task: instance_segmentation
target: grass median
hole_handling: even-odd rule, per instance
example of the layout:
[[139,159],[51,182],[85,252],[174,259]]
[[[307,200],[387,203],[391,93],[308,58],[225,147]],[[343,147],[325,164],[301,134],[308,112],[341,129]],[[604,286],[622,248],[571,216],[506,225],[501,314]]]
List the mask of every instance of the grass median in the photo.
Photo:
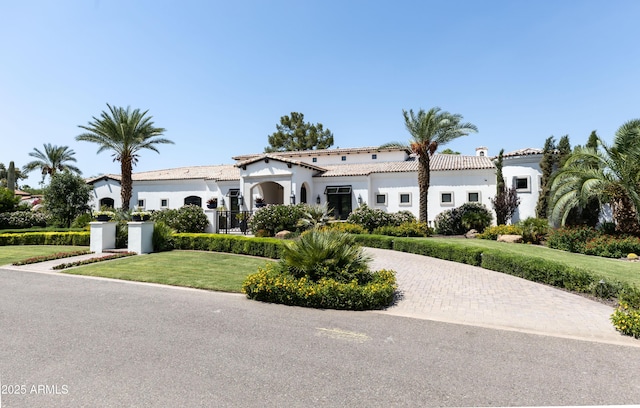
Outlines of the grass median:
[[101,262],[62,271],[63,273],[155,283],[227,292],[240,292],[244,279],[250,274],[256,272],[259,266],[263,266],[271,260],[239,255],[199,251],[175,251],[164,252],[124,258],[113,261]]

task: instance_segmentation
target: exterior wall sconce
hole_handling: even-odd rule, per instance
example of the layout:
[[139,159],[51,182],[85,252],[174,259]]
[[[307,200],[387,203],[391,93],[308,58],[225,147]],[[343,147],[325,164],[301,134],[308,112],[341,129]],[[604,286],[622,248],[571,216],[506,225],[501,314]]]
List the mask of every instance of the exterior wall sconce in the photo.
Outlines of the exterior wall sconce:
[[292,191],[290,198],[290,204],[295,205],[296,200],[295,195]]
[[362,195],[359,195],[357,201],[358,199],[358,204],[361,205],[362,205],[363,200],[361,196]]
[[240,193],[238,196],[238,205],[241,207],[243,204],[244,199],[242,195]]
[[321,198],[319,194],[316,199],[316,203],[319,205],[321,202]]
[[224,196],[221,200],[221,206],[224,207],[225,205],[225,201]]

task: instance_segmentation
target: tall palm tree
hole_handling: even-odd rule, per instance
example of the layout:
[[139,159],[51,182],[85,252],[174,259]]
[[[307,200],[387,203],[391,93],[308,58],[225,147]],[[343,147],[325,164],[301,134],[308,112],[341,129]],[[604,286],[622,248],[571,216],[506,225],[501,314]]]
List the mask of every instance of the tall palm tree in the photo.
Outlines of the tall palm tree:
[[552,222],[564,224],[571,210],[575,208],[584,208],[590,201],[597,200],[601,203],[608,203],[611,207],[616,228],[619,232],[639,234],[640,230],[639,218],[640,214],[640,120],[631,120],[620,127],[616,132],[613,144],[609,146],[597,137],[597,147],[578,147],[568,158],[563,167],[555,176],[552,183],[550,208]]
[[70,162],[76,162],[75,152],[67,146],[58,146],[47,143],[48,144],[43,144],[44,152],[34,147],[34,151],[29,153],[28,155],[37,159],[26,164],[23,168],[23,172],[27,173],[38,168],[42,171],[42,181],[44,182],[46,175],[53,176],[58,171],[68,170],[79,175],[82,173],[75,165],[70,164]]
[[88,132],[77,136],[76,140],[96,143],[100,146],[97,153],[107,150],[113,150],[114,161],[120,162],[121,168],[121,190],[122,208],[130,209],[130,201],[132,194],[132,168],[138,162],[139,152],[143,149],[148,149],[159,153],[156,144],[174,144],[171,140],[161,137],[166,129],[154,127],[151,116],[147,116],[147,111],[141,112],[138,108],[132,111],[129,107],[125,109],[121,107],[113,107],[107,103],[109,111],[102,111],[100,118],[93,117],[93,121],[89,122],[87,126],[80,125],[78,126]]
[[438,107],[434,107],[427,111],[420,109],[416,115],[413,110],[403,111],[405,125],[411,136],[408,146],[402,143],[395,142],[383,145],[382,147],[403,147],[408,148],[418,156],[419,165],[418,170],[418,182],[420,193],[420,201],[419,218],[421,222],[428,222],[428,192],[430,184],[430,159],[439,147],[459,137],[478,131],[476,126],[471,123],[465,123],[461,122],[463,118],[460,114],[452,114],[442,110]]

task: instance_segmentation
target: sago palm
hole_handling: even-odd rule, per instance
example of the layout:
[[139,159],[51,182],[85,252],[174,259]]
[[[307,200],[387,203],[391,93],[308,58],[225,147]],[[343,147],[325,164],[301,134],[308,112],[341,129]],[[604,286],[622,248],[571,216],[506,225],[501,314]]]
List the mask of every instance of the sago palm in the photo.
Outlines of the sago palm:
[[132,110],[130,108],[114,107],[108,104],[109,112],[103,111],[99,118],[93,117],[93,121],[89,122],[87,126],[78,126],[88,132],[77,136],[76,140],[95,143],[100,146],[97,153],[111,149],[114,160],[120,162],[121,170],[121,191],[122,207],[126,209],[130,208],[130,201],[132,194],[132,168],[138,162],[140,150],[147,149],[158,152],[156,145],[174,143],[170,140],[162,137],[166,129],[155,127],[151,116],[147,116],[147,111],[142,112],[138,109]]
[[598,137],[598,148],[577,148],[567,160],[564,166],[554,177],[551,190],[551,221],[564,224],[571,210],[575,208],[584,208],[590,200],[596,199],[601,203],[608,203],[611,207],[617,231],[639,234],[640,194],[640,120],[632,120],[621,126],[616,132],[613,145],[609,146]]
[[34,151],[29,153],[29,156],[33,157],[36,159],[26,164],[23,168],[23,172],[27,173],[36,169],[40,169],[42,174],[42,182],[47,175],[52,176],[58,171],[68,170],[73,173],[81,174],[81,171],[74,165],[70,164],[70,162],[76,162],[75,152],[67,146],[58,146],[49,143],[43,144],[44,152],[34,147]]
[[402,143],[395,142],[383,145],[382,147],[407,147],[417,155],[419,163],[418,172],[418,183],[420,192],[419,207],[419,221],[428,223],[428,192],[430,184],[430,159],[439,147],[459,137],[478,131],[476,126],[471,123],[462,122],[463,117],[459,114],[452,114],[434,106],[428,112],[420,109],[416,115],[413,110],[402,110],[406,128],[411,136],[408,146]]

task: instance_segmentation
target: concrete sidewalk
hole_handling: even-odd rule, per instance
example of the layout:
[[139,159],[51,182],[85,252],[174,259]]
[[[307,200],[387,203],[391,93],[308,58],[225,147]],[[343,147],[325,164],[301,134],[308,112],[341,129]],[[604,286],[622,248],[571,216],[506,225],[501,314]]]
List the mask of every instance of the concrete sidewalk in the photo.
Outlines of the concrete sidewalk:
[[640,341],[617,333],[609,319],[614,310],[611,306],[571,293],[509,275],[463,264],[390,250],[366,248],[365,252],[373,257],[372,269],[391,269],[396,271],[401,297],[397,304],[380,313],[423,319],[582,340],[640,347]]

